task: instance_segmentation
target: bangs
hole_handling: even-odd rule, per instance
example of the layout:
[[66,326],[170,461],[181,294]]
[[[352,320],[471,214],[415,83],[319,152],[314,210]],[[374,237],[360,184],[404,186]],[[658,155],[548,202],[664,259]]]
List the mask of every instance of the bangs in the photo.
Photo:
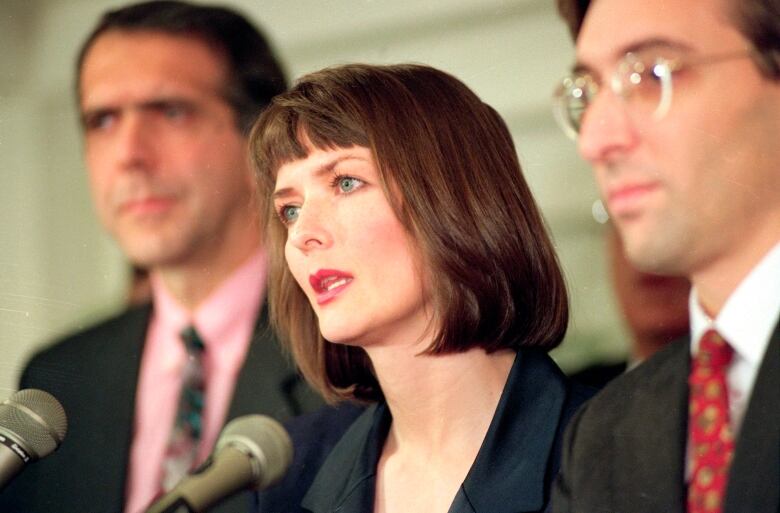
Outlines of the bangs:
[[322,104],[322,97],[316,100],[310,96],[322,96],[323,91],[313,91],[304,87],[274,99],[271,104],[258,119],[252,130],[250,151],[260,182],[264,181],[272,186],[279,168],[289,162],[306,158],[312,149],[327,150],[357,146],[370,147],[369,137],[363,127],[364,121],[359,115],[357,110],[346,109],[335,101]]

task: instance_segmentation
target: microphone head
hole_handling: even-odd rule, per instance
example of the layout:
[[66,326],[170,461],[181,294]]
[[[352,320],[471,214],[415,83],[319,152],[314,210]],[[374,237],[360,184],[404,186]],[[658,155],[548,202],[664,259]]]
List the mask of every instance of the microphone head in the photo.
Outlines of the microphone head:
[[254,478],[251,486],[257,489],[263,489],[281,479],[291,463],[293,455],[292,441],[283,426],[275,420],[269,417],[261,415],[248,415],[234,419],[225,426],[216,444],[216,453],[225,446],[230,446],[251,456]]
[[30,452],[35,460],[46,456],[58,448],[67,433],[67,417],[63,408],[59,401],[50,394],[44,391],[36,389],[25,389],[16,392],[0,404],[0,431],[12,438]]

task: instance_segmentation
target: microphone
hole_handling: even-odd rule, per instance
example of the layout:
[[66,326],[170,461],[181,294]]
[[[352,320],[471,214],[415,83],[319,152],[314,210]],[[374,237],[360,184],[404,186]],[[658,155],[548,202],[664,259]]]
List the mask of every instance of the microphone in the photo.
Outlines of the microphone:
[[67,432],[67,417],[61,404],[49,393],[36,389],[25,389],[16,392],[0,405],[0,490],[28,464],[48,455],[57,449],[62,442]]
[[220,435],[213,453],[205,463],[149,508],[146,513],[202,513],[223,500],[242,490],[253,488],[259,490],[266,488],[279,480],[287,470],[292,460],[293,451],[291,439],[281,424],[267,416],[259,415],[247,415],[235,419],[227,424]]

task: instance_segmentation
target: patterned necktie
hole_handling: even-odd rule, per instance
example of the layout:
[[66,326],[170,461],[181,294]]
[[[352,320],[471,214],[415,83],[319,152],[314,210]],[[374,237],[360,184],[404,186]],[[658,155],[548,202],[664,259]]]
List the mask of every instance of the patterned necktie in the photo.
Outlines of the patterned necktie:
[[728,391],[726,381],[726,370],[733,356],[733,350],[725,340],[714,330],[709,330],[702,337],[698,352],[694,359],[689,380],[689,439],[692,447],[691,456],[692,472],[688,490],[688,513],[721,513],[728,478],[728,470],[734,447],[734,438],[729,422]]
[[169,491],[194,467],[196,460],[202,428],[202,415],[204,404],[204,376],[202,363],[204,348],[204,343],[194,328],[190,326],[181,331],[181,338],[187,350],[187,361],[184,366],[182,386],[179,403],[174,425],[169,442],[164,462],[162,487],[164,491]]

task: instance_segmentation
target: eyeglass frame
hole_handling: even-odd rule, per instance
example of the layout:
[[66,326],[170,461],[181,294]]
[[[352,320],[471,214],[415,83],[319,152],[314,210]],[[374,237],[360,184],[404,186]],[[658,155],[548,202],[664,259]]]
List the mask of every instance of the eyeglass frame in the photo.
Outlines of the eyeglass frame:
[[[585,112],[603,87],[590,72],[574,71],[561,79],[553,92],[553,115],[558,125],[569,138],[576,141],[580,132]],[[651,67],[651,72],[661,83],[661,93],[658,103],[651,117],[657,121],[663,119],[668,113],[671,107],[673,88],[672,78],[674,73],[687,68],[720,63],[736,59],[756,56],[756,51],[752,48],[699,56],[679,56],[671,58],[657,57]],[[637,57],[637,51],[628,51],[617,62],[609,81],[610,90],[625,102],[628,101],[631,89],[638,87],[642,80],[645,69],[635,69],[639,66],[645,67],[645,63]],[[578,123],[574,123],[569,106],[572,96],[570,91],[580,90],[586,104],[578,118]],[[627,76],[633,79],[624,80]]]

